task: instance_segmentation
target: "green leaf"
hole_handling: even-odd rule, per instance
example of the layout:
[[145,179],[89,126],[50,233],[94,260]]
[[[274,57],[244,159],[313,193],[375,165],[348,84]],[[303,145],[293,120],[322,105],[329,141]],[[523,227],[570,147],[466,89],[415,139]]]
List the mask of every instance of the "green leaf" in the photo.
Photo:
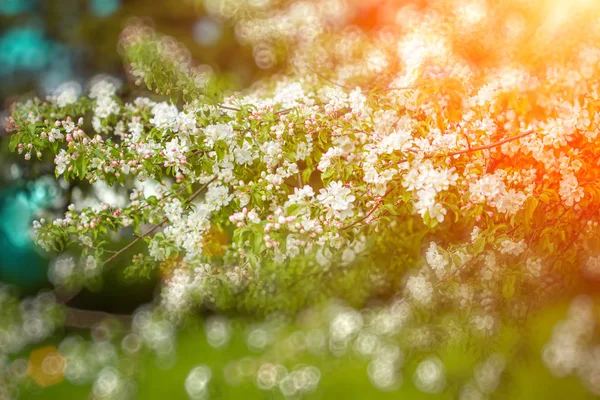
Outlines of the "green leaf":
[[312,170],[311,168],[306,168],[308,169],[303,170],[301,176],[302,174],[302,182],[304,183],[309,182],[311,176],[313,171]]
[[515,290],[516,277],[514,275],[510,275],[505,278],[502,290],[503,297],[507,300],[509,300],[514,296]]
[[538,199],[534,197],[530,197],[527,201],[526,206],[526,215],[528,219],[532,219],[533,215],[539,204],[539,200]]
[[20,141],[22,135],[18,133],[16,133],[11,136],[9,144],[9,150],[13,153],[16,149]]
[[256,234],[254,235],[253,244],[253,250],[255,254],[258,254],[260,251],[263,243],[263,239],[262,235]]
[[479,236],[475,241],[473,245],[473,250],[474,254],[479,254],[483,252],[485,248],[486,244],[486,240],[485,236],[481,235],[479,235]]

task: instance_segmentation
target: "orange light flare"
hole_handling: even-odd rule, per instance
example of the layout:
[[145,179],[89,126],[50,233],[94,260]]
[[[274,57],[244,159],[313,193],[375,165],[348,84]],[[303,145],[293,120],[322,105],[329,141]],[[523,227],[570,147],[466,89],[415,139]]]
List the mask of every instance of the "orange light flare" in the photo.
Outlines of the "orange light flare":
[[596,0],[536,0],[544,5],[541,9],[545,17],[544,22],[540,29],[551,34],[555,33],[562,27],[574,19],[578,19],[587,15],[597,16],[600,9],[600,3]]
[[[521,62],[533,62],[556,53],[568,52],[578,43],[592,40],[592,37],[600,38],[600,0],[346,0],[348,9],[353,10],[352,23],[369,31],[392,26],[400,32],[412,31],[415,26],[427,24],[427,18],[414,17],[429,14],[441,17],[435,22],[447,24],[453,28],[451,40],[452,48],[457,51],[468,61],[482,67],[489,67],[501,62],[514,61]],[[428,32],[435,40],[435,29]]]
[[482,67],[502,65],[513,62],[523,65],[535,65],[541,61],[561,57],[568,59],[573,52],[579,50],[578,46],[600,36],[600,1],[594,0],[444,0],[434,3],[445,4],[444,14],[452,15],[451,23],[454,27],[454,46],[469,60]]
[[[516,135],[519,130],[519,123],[528,124],[560,117],[560,95],[546,82],[552,82],[554,76],[559,76],[567,82],[573,75],[573,85],[585,85],[600,74],[595,53],[586,56],[586,48],[600,47],[600,0],[346,0],[348,9],[353,10],[353,23],[375,36],[381,31],[392,31],[394,39],[388,42],[390,52],[398,56],[398,69],[389,73],[393,76],[390,87],[406,87],[419,83],[427,82],[420,94],[423,103],[437,103],[432,94],[447,99],[440,113],[440,130],[460,119],[463,107],[465,80],[458,82],[454,91],[453,82],[444,79],[444,68],[464,68],[471,75],[465,74],[469,86],[476,92],[484,87],[493,101],[494,112],[502,129],[499,135]],[[557,107],[547,105],[546,101],[557,102]],[[516,162],[511,158],[500,162]],[[497,91],[503,94],[498,96],[493,93]]]

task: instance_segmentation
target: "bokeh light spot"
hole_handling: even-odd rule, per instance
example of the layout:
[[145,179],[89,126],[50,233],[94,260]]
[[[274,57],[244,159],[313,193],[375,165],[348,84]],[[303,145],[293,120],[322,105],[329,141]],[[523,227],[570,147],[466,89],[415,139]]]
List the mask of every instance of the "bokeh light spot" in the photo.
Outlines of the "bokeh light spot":
[[30,355],[27,372],[32,379],[41,387],[47,387],[55,385],[62,382],[64,379],[64,371],[66,367],[66,360],[55,346],[48,346],[32,351]]

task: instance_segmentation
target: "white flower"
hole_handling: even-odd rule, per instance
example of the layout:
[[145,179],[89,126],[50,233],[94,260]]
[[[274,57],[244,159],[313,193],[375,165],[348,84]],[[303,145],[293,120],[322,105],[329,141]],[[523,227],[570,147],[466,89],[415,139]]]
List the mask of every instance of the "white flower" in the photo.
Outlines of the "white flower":
[[94,256],[90,255],[85,259],[84,266],[84,273],[86,277],[91,277],[96,276],[99,272],[97,259]]
[[249,221],[256,224],[261,222],[261,220],[258,214],[255,210],[252,210],[248,212],[247,217]]
[[358,87],[352,91],[349,96],[349,103],[352,112],[358,114],[365,111],[366,105],[366,97],[361,93],[361,89]]
[[66,151],[65,149],[61,149],[59,153],[55,156],[54,162],[56,165],[56,171],[58,175],[62,175],[66,170],[68,166],[70,163],[70,157]]
[[110,97],[116,93],[116,89],[115,85],[111,82],[107,80],[99,80],[91,86],[89,97],[93,99],[104,97]]
[[79,85],[75,82],[68,82],[59,86],[55,93],[54,97],[52,98],[56,104],[60,107],[64,107],[71,104],[75,103],[78,99],[81,89]]
[[488,202],[492,206],[496,207],[499,212],[504,213],[511,216],[521,209],[527,199],[527,195],[524,193],[511,188],[508,191],[505,182],[499,176],[495,175],[487,174],[475,182],[469,185],[470,197],[471,201],[478,203]]
[[496,257],[496,253],[492,251],[488,251],[485,255],[484,260],[484,264],[483,268],[481,268],[479,272],[481,277],[484,281],[490,281],[496,278],[496,277],[499,272],[499,267],[497,263]]
[[526,271],[532,276],[536,278],[540,277],[541,276],[542,266],[542,259],[540,258],[533,258],[531,257],[527,259],[526,264]]
[[347,265],[354,261],[356,257],[356,254],[354,250],[350,248],[346,248],[342,253],[342,264]]
[[74,130],[75,126],[74,122],[70,121],[68,121],[63,124],[64,128],[67,133],[71,133]]
[[221,123],[217,123],[219,124],[210,125],[204,128],[205,140],[205,144],[209,147],[213,147],[216,141],[222,140],[229,144],[235,137],[235,133],[232,127],[229,125]]
[[311,186],[306,185],[302,188],[294,187],[294,193],[289,195],[286,204],[286,208],[293,204],[303,204],[309,202],[312,197],[314,197],[314,192]]
[[315,256],[316,258],[317,263],[322,267],[324,267],[328,266],[331,261],[332,256],[332,252],[327,248],[320,247],[317,251]]
[[600,278],[600,256],[595,256],[597,257],[589,257],[587,261],[582,267],[583,271],[587,276],[591,278],[598,279]]
[[499,212],[509,214],[507,215],[512,215],[520,210],[527,199],[527,197],[524,193],[515,191],[513,188],[508,191],[506,191],[498,196],[497,197],[494,203]]
[[163,209],[167,219],[173,223],[175,223],[181,220],[183,215],[183,209],[182,204],[180,200],[175,198],[171,201],[166,203]]
[[112,96],[102,96],[97,98],[95,107],[94,112],[95,117],[100,118],[106,118],[112,114],[116,114],[119,112],[119,108],[118,104]]
[[390,154],[396,151],[401,150],[405,150],[410,147],[411,143],[412,135],[410,131],[401,130],[397,130],[386,136],[383,139],[378,145],[379,153],[385,153]]
[[584,192],[583,188],[579,186],[578,181],[574,174],[569,172],[570,173],[563,174],[559,189],[559,194],[567,206],[572,206],[577,203],[583,198]]
[[320,194],[317,196],[317,200],[327,208],[336,218],[344,219],[353,215],[354,214],[353,210],[355,197],[349,188],[345,187],[341,181],[331,182],[328,187],[320,190]]
[[344,151],[339,147],[332,147],[328,149],[328,151],[324,154],[323,154],[321,158],[317,167],[318,171],[325,172],[330,168],[331,164],[331,159],[335,157],[338,157],[344,154]]
[[505,190],[505,184],[495,175],[487,174],[489,175],[485,175],[475,182],[470,184],[469,189],[471,193],[471,199],[473,202],[480,203],[484,202],[487,200],[491,201],[497,197],[501,193]]
[[235,158],[235,162],[240,165],[249,165],[253,163],[253,162],[258,156],[252,145],[245,140],[241,146],[236,146],[233,150],[233,154]]
[[293,107],[299,101],[305,98],[304,94],[304,90],[300,82],[295,82],[290,84],[278,84],[273,98],[273,102],[277,104],[281,104],[282,107],[287,108]]
[[179,114],[178,110],[176,106],[165,102],[155,104],[152,108],[153,118],[150,119],[150,123],[154,125],[159,129],[164,130],[168,130],[174,132],[179,132]]
[[73,257],[63,255],[54,260],[49,269],[48,274],[49,280],[56,286],[61,286],[66,284],[70,281],[74,274],[76,265]]
[[233,196],[229,194],[229,189],[227,186],[219,185],[211,185],[208,189],[205,197],[207,205],[210,210],[217,210],[226,205],[230,202]]
[[97,132],[103,132],[104,130],[104,126],[103,128],[102,120],[96,115],[92,117],[92,125],[93,129]]
[[482,333],[487,334],[491,333],[491,332],[494,327],[494,317],[490,315],[478,315],[473,317],[472,321],[476,329]]
[[433,298],[433,286],[425,277],[419,276],[411,276],[406,283],[406,287],[410,296],[415,300],[422,305],[426,305],[430,304]]
[[186,161],[186,154],[189,150],[186,139],[184,138],[175,138],[166,143],[164,152],[164,156],[168,161],[170,163],[174,165],[180,165]]
[[436,197],[438,193],[449,189],[449,187],[455,185],[458,179],[458,174],[451,169],[443,168],[435,168],[429,159],[411,168],[407,171],[403,178],[402,184],[407,190],[412,191],[415,195],[414,205],[417,213],[423,217],[428,213],[430,218],[435,219],[439,222],[443,221],[447,211],[441,204],[436,202]]
[[446,272],[446,267],[449,263],[447,259],[443,255],[439,253],[437,246],[435,242],[431,242],[429,248],[426,253],[426,258],[427,262],[432,269],[435,273],[438,278],[442,278]]
[[186,311],[192,306],[191,298],[191,291],[193,288],[193,281],[189,271],[184,268],[177,268],[170,277],[163,288],[161,295],[161,304],[169,314],[169,318],[176,318]]
[[178,130],[182,132],[189,133],[194,133],[196,130],[196,116],[191,112],[180,112],[177,120],[178,126]]
[[522,241],[517,242],[507,239],[502,242],[500,252],[503,254],[510,254],[516,256],[521,254],[526,251],[527,247],[525,240],[520,240]]

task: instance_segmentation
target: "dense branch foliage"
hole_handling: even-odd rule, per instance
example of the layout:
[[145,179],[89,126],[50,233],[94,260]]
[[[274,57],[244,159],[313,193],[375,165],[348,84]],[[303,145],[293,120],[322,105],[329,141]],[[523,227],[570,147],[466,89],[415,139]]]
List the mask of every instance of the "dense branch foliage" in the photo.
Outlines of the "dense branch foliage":
[[[125,205],[106,204],[78,209],[74,204],[63,218],[34,222],[39,246],[59,253],[82,247],[79,259],[66,255],[57,259],[50,274],[59,294],[76,292],[118,261],[132,260],[127,272],[135,277],[159,270],[164,282],[155,310],[175,322],[199,307],[263,315],[278,310],[292,312],[334,296],[361,307],[370,299],[398,296],[422,324],[442,324],[440,316],[451,314],[481,335],[499,333],[501,321],[520,321],[549,298],[583,289],[586,278],[600,278],[598,227],[600,204],[598,180],[599,31],[596,14],[582,7],[567,18],[510,1],[474,3],[443,1],[421,11],[409,6],[394,10],[397,22],[374,32],[342,29],[346,9],[337,2],[304,2],[269,11],[233,12],[226,4],[213,11],[238,20],[238,34],[257,49],[257,62],[283,48],[284,73],[266,78],[243,92],[225,93],[209,68],[195,67],[174,42],[138,25],[128,27],[122,37],[122,47],[133,78],[169,100],[152,97],[123,100],[109,81],[96,82],[84,98],[65,92],[45,101],[37,99],[14,105],[9,122],[12,148],[28,159],[53,154],[57,178],[128,188],[130,195]],[[127,235],[133,231],[132,244],[118,251],[107,245],[116,234]],[[134,256],[129,250],[143,240],[148,250]]]

